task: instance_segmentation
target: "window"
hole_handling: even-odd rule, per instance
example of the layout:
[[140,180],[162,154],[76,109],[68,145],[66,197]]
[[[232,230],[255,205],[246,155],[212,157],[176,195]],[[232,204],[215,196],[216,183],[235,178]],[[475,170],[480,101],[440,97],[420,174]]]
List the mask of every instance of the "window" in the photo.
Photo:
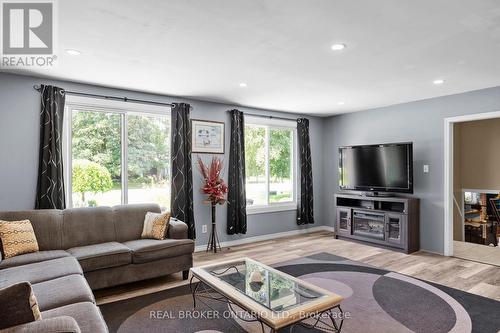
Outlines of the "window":
[[169,108],[121,102],[100,100],[68,96],[66,122],[68,136],[65,141],[67,165],[66,176],[68,206],[73,207],[108,206],[131,203],[157,203],[163,208],[170,209],[170,112]]
[[295,155],[296,123],[288,121],[271,120],[260,118],[246,117],[245,130],[245,149],[247,209],[248,213],[296,209],[296,183],[295,178],[296,160]]

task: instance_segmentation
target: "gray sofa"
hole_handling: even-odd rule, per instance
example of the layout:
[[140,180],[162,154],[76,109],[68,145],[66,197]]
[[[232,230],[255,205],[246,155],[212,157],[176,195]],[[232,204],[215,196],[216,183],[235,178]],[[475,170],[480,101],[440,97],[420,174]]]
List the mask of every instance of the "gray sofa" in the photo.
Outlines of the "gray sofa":
[[170,221],[167,240],[140,239],[146,212],[160,212],[159,206],[152,204],[140,204],[109,207],[0,212],[0,220],[13,220],[30,219],[40,248],[39,252],[22,255],[0,261],[0,289],[24,281],[30,282],[42,313],[43,322],[34,322],[10,329],[13,332],[48,331],[77,324],[80,332],[107,332],[107,328],[97,306],[91,290],[162,276],[183,271],[183,279],[187,279],[189,270],[192,266],[192,254],[194,250],[194,242],[187,238],[187,225],[174,219]]

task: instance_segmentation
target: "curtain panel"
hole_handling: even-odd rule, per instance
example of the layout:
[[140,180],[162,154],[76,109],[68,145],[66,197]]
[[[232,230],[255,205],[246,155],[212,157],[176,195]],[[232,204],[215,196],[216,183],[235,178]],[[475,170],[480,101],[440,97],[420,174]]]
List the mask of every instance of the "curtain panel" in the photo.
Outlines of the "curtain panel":
[[54,86],[46,85],[41,85],[40,139],[39,142],[39,156],[38,173],[35,206],[35,209],[63,209],[66,207],[65,202],[65,195],[63,165],[62,154],[62,133],[65,102],[65,93],[63,89]]
[[299,118],[297,121],[299,165],[300,181],[300,196],[298,201],[297,224],[301,225],[314,223],[313,196],[313,187],[312,164],[310,145],[309,128],[309,120],[305,118]]
[[246,200],[245,181],[245,154],[244,131],[244,113],[236,109],[229,111],[230,116],[231,132],[228,170],[229,168],[228,183],[228,195],[227,218],[227,234],[246,234],[247,228]]
[[184,222],[188,225],[188,236],[191,240],[196,238],[195,225],[193,207],[193,185],[191,155],[191,133],[190,110],[190,105],[185,103],[175,103],[171,112],[171,160],[172,168],[171,199],[171,209],[172,217],[176,218]]

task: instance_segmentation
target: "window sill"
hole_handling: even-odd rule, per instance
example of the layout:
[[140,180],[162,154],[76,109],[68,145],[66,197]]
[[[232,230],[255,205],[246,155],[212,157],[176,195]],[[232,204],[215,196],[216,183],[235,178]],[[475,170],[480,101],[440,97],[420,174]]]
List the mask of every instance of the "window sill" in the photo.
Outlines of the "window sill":
[[268,213],[286,211],[296,210],[297,208],[297,204],[295,203],[288,203],[284,204],[267,205],[263,206],[247,206],[247,215],[261,214]]

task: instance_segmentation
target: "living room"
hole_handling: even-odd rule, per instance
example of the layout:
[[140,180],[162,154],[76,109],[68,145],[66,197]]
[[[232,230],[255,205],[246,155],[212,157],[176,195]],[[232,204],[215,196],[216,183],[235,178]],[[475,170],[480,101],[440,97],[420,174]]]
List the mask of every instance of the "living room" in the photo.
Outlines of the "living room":
[[[480,244],[482,252],[498,251],[497,231],[500,225],[494,206],[482,209],[500,193],[494,179],[496,132],[480,129],[473,133],[488,140],[488,144],[475,144],[477,137],[468,138],[465,123],[492,123],[500,118],[499,4],[489,0],[467,1],[458,6],[452,1],[354,1],[250,1],[85,2],[48,0],[35,3],[2,0],[2,58],[0,69],[0,254],[0,330],[7,332],[317,332],[500,332],[500,257],[477,254],[479,250],[462,247],[467,223],[486,225],[488,237]],[[467,162],[479,160],[492,174],[474,185],[467,181]]]

